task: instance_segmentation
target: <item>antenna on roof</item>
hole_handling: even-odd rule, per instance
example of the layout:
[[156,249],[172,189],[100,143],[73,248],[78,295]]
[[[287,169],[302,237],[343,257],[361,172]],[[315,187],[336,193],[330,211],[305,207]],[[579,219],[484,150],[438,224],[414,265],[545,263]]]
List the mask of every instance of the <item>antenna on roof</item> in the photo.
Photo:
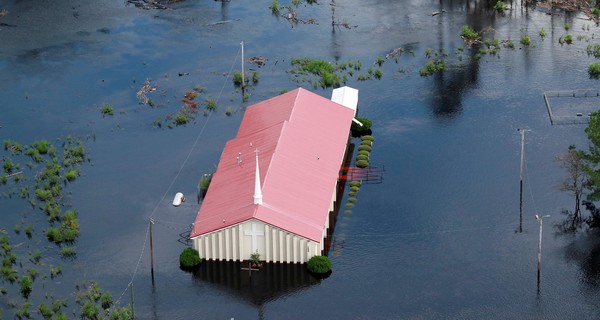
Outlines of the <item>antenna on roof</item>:
[[254,198],[254,204],[262,204],[262,194],[260,182],[259,166],[258,157],[259,150],[255,148],[256,158],[255,183]]

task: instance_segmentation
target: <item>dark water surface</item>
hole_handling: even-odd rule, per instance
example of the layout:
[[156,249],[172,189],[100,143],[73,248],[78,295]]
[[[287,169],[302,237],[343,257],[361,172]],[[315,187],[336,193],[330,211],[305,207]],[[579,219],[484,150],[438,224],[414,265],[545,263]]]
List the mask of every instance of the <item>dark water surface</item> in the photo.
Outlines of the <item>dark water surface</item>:
[[[595,59],[584,52],[599,29],[582,16],[522,8],[518,1],[502,16],[482,1],[336,1],[335,19],[348,22],[352,29],[332,28],[330,3],[298,7],[299,18],[314,18],[317,24],[291,26],[285,19],[270,15],[269,1],[186,1],[173,5],[173,10],[141,10],[116,0],[110,1],[3,1],[0,6],[10,12],[0,20],[0,92],[2,103],[0,136],[26,144],[38,139],[52,140],[69,135],[85,138],[92,162],[81,167],[82,176],[67,187],[69,203],[79,211],[81,230],[74,262],[63,262],[45,239],[46,216],[15,197],[1,199],[1,228],[6,229],[13,243],[24,242],[14,251],[25,256],[33,248],[41,248],[46,264],[62,264],[64,276],[50,280],[36,280],[31,299],[34,305],[44,300],[44,290],[64,298],[74,291],[74,284],[94,279],[124,306],[131,301],[127,285],[134,276],[136,316],[141,319],[310,319],[594,319],[600,314],[599,256],[600,238],[593,234],[558,236],[551,226],[562,220],[561,210],[573,208],[573,199],[556,187],[566,174],[553,159],[571,144],[587,145],[583,125],[550,125],[542,95],[544,91],[596,88],[599,82],[588,78],[587,65]],[[292,267],[266,270],[251,278],[239,273],[238,266],[210,264],[195,275],[179,271],[178,256],[184,246],[177,241],[198,212],[195,196],[198,177],[214,168],[225,142],[235,135],[245,106],[298,86],[288,72],[292,56],[363,62],[363,74],[376,60],[398,46],[408,49],[397,59],[384,62],[382,80],[357,81],[352,77],[347,84],[360,90],[360,114],[373,120],[376,140],[372,162],[386,166],[384,184],[363,186],[351,214],[340,212],[330,255],[334,270],[330,277],[319,281]],[[177,112],[184,92],[198,85],[207,87],[204,97],[218,98],[219,110],[184,127],[166,128],[165,115]],[[267,65],[258,69],[261,78],[245,104],[226,75],[231,69],[243,40],[247,56],[267,57]],[[477,49],[464,49],[460,33],[464,24],[485,32],[486,38],[513,39],[516,49],[501,48],[497,54],[474,59]],[[426,63],[425,48],[448,52],[450,71],[431,77],[420,77],[418,71]],[[520,127],[531,129],[526,135],[526,165],[523,232],[519,234],[519,185]],[[545,220],[541,287],[536,286],[538,227],[534,213],[552,215]],[[154,226],[155,288],[151,284],[147,235],[150,215],[158,222]],[[156,108],[137,104],[136,93],[146,78],[158,88],[148,96],[157,102]],[[11,294],[0,297],[0,308],[8,319],[12,313],[7,301],[18,296],[18,285],[3,284]],[[32,241],[11,230],[21,220],[37,224]],[[189,196],[183,206],[175,209],[169,203],[178,190]],[[572,46],[558,44],[558,37],[567,33],[582,36]],[[116,110],[113,117],[101,117],[100,106],[109,102]],[[519,38],[527,33],[533,39],[530,48],[519,45]],[[329,98],[331,89],[316,89],[304,81],[303,86]],[[223,114],[227,105],[236,111],[229,118]],[[537,35],[542,26],[548,34],[544,40]],[[152,127],[156,119],[163,120],[162,128]],[[68,309],[79,315],[75,302]],[[445,13],[435,16],[430,13],[444,9]]]

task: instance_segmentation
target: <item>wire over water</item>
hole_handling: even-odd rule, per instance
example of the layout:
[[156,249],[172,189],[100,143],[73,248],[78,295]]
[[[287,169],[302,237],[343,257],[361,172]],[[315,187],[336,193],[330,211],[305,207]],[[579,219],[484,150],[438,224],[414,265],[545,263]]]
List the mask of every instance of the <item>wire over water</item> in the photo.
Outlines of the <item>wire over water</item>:
[[[199,132],[186,157],[166,190],[152,211],[148,219],[152,221],[157,209],[171,191],[173,186],[179,177],[183,169],[186,165],[192,153],[196,147],[205,130],[211,114],[206,115],[206,119]],[[137,263],[129,282],[124,290],[114,304],[118,304],[126,292],[131,287],[139,269],[149,236],[150,224],[149,224],[145,235],[144,240]],[[240,47],[233,61],[217,97],[216,100],[218,102],[223,92],[225,86],[229,79],[242,48]]]

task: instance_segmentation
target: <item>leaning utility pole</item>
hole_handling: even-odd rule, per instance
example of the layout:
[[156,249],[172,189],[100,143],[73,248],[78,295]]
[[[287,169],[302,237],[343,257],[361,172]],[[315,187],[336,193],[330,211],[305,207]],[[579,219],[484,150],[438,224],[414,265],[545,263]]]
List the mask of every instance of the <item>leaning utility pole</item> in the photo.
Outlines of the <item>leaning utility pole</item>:
[[242,81],[241,85],[242,91],[243,92],[245,85],[245,81],[244,62],[244,43],[243,41],[240,43],[241,47],[241,67]]
[[519,131],[521,135],[521,151],[520,172],[520,219],[519,230],[520,234],[522,232],[523,210],[523,174],[524,152],[524,137],[525,131],[531,131],[524,129],[520,128],[516,130]]
[[540,282],[541,264],[541,260],[542,240],[542,234],[543,218],[550,217],[550,215],[545,215],[541,216],[536,214],[535,216],[537,221],[540,223],[539,234],[538,258],[537,282],[539,287]]

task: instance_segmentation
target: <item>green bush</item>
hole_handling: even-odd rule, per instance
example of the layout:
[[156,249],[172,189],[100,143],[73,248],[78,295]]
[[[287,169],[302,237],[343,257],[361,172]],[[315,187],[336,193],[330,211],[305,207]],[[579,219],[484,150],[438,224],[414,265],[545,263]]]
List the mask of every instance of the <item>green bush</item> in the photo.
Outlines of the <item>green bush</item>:
[[352,122],[351,129],[352,135],[355,136],[360,136],[367,135],[371,133],[372,121],[366,118],[362,117],[356,117],[357,120],[363,124],[363,126],[361,126],[354,122]]
[[186,269],[194,268],[200,265],[201,261],[201,259],[198,251],[190,247],[186,247],[180,255],[180,267]]
[[252,81],[254,84],[258,83],[258,82],[260,78],[260,76],[258,72],[257,71],[253,71],[252,74]]
[[526,45],[526,46],[530,45],[531,41],[530,37],[527,35],[525,35],[521,37],[520,42],[522,45]]
[[373,142],[372,140],[366,140],[362,139],[360,144],[363,145],[372,146]]
[[42,141],[36,141],[33,143],[33,147],[41,154],[47,154],[49,146],[48,141],[44,140],[40,140]]
[[351,186],[349,187],[359,187],[361,186],[361,182],[356,180],[352,180],[354,181],[351,181],[349,185]]
[[348,200],[348,202],[353,203],[357,201],[358,200],[354,197],[349,197]]
[[469,26],[465,25],[463,28],[461,35],[463,37],[466,39],[475,40],[480,39],[480,34],[476,32],[471,28]]
[[101,109],[101,113],[105,116],[107,115],[110,116],[114,115],[114,109],[108,104],[104,104]]
[[364,155],[368,157],[370,157],[370,152],[366,150],[360,150],[359,152],[358,150],[357,156]]
[[215,99],[207,98],[206,101],[206,108],[211,111],[215,110],[217,107],[217,101]]
[[65,246],[60,249],[59,253],[63,258],[67,258],[74,257],[76,254],[76,247],[72,246]]
[[539,32],[540,37],[544,38],[546,36],[546,32],[544,28],[542,27]]
[[365,135],[361,137],[361,140],[364,141],[370,141],[374,142],[374,137],[371,135]]
[[74,169],[70,168],[65,174],[65,178],[67,181],[71,181],[75,180],[77,176],[77,172]]
[[331,262],[329,258],[325,256],[312,256],[314,257],[310,258],[307,264],[307,267],[310,272],[318,274],[323,274],[328,273],[331,269]]
[[15,167],[11,159],[4,159],[3,164],[4,171],[8,174],[10,174],[13,170]]
[[48,239],[53,242],[55,243],[59,243],[63,241],[62,234],[59,229],[55,228],[51,228],[49,229],[48,229],[46,234]]
[[365,168],[369,166],[369,162],[364,160],[358,160],[360,161],[356,161],[356,166],[359,168]]
[[188,122],[188,118],[187,115],[182,112],[180,112],[176,114],[174,118],[176,126],[177,125],[183,125],[187,123]]
[[49,306],[42,302],[38,307],[38,309],[40,313],[44,319],[49,319],[51,318],[53,314],[52,310]]
[[370,146],[366,145],[361,145],[358,147],[358,151],[366,151],[371,152],[372,148]]
[[358,155],[356,158],[357,161],[361,160],[365,160],[367,161],[369,160],[369,156],[363,155]]
[[269,7],[271,10],[273,14],[278,14],[280,9],[280,5],[278,0],[273,0],[270,6]]
[[236,86],[241,86],[243,81],[242,73],[238,71],[235,71],[233,75],[233,81]]
[[600,63],[591,63],[588,67],[588,73],[590,77],[596,79],[600,77]]
[[502,11],[506,10],[507,6],[507,4],[506,4],[502,1],[497,1],[494,8],[498,11]]
[[28,299],[30,292],[31,294],[32,288],[32,282],[31,278],[27,275],[26,275],[22,277],[19,283],[20,283],[20,291],[23,298]]

